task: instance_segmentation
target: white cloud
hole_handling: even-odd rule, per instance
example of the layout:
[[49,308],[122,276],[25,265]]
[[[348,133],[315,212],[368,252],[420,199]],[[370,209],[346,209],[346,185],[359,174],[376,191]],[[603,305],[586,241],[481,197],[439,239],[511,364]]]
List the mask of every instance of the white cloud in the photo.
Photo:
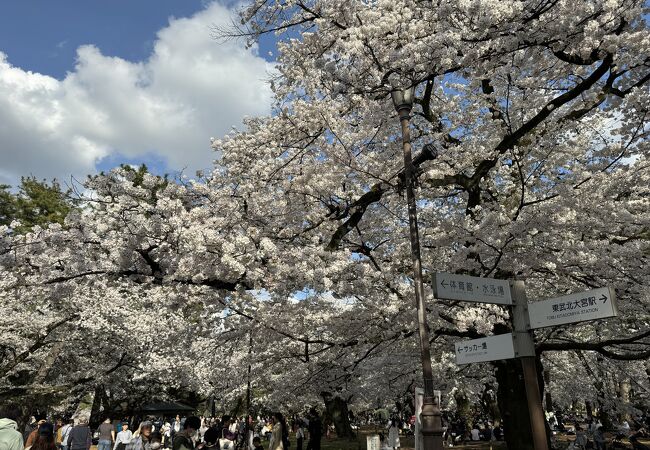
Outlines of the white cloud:
[[187,168],[190,175],[196,169],[209,167],[215,156],[210,147],[209,136],[220,136],[239,124],[243,116],[266,114],[270,111],[271,93],[266,81],[273,69],[272,65],[256,54],[256,49],[246,49],[241,42],[216,42],[211,35],[211,28],[215,25],[230,23],[232,11],[221,5],[214,3],[190,18],[171,19],[167,27],[159,31],[148,60],[136,63],[102,54],[101,50],[91,45],[78,47],[76,68],[62,80],[12,67],[8,56],[0,52],[0,182],[14,184],[21,175],[33,174],[39,177],[56,177],[83,176],[94,171],[98,159],[117,153],[130,158],[153,154],[164,158],[172,170]]

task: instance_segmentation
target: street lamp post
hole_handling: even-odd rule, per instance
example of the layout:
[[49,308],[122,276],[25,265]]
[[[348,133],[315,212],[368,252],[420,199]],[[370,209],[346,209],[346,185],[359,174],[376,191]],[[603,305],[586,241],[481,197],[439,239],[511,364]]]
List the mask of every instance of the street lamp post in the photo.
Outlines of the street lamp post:
[[410,139],[409,120],[413,102],[414,91],[412,87],[404,90],[394,90],[391,95],[395,108],[398,113],[401,124],[403,144],[404,170],[404,181],[407,197],[409,221],[411,251],[416,304],[417,308],[422,367],[424,383],[424,396],[421,417],[424,450],[442,450],[442,426],[440,409],[434,400],[433,378],[430,349],[429,336],[426,321],[426,310],[424,300],[424,293],[417,217],[416,202],[412,180],[413,174],[412,153]]

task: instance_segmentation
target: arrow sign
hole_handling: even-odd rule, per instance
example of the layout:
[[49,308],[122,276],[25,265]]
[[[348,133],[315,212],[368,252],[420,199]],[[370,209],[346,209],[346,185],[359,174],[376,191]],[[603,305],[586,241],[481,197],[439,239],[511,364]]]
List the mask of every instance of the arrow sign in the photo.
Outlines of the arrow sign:
[[508,280],[502,280],[445,273],[434,273],[432,282],[435,298],[443,299],[496,304],[511,305],[512,301],[510,290],[510,284]]
[[499,335],[489,336],[484,338],[457,342],[455,344],[456,363],[459,365],[471,363],[515,358],[515,352],[512,333]]
[[540,328],[612,317],[617,315],[616,301],[613,289],[606,287],[536,302],[528,304],[530,324],[531,329]]

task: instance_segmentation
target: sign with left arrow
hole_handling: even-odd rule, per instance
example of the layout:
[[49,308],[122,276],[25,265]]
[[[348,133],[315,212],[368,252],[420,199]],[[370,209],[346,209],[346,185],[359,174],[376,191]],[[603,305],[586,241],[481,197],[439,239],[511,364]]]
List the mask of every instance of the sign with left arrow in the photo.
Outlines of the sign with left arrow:
[[458,300],[472,302],[489,303],[507,305],[511,305],[512,301],[510,289],[510,284],[508,280],[504,280],[446,273],[435,273],[433,276],[433,288],[435,298],[453,300]]
[[512,333],[496,335],[478,339],[456,342],[455,349],[456,364],[460,365],[472,363],[515,358],[515,351]]
[[616,301],[614,292],[610,287],[605,287],[536,302],[528,303],[528,309],[531,329],[540,328],[612,317],[617,315]]

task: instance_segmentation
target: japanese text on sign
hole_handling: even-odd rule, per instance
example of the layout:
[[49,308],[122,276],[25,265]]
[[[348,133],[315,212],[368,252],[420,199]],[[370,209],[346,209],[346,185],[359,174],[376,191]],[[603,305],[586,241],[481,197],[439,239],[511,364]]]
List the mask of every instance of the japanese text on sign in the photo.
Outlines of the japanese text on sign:
[[512,304],[509,284],[509,280],[503,280],[445,273],[436,273],[433,277],[433,285],[436,298],[441,298],[453,300],[458,300],[474,302],[491,303],[508,305]]
[[614,292],[607,288],[600,288],[585,292],[577,293],[541,301],[529,303],[528,308],[530,321],[530,325],[532,329],[578,322],[601,319],[618,315],[617,314]]
[[455,343],[456,364],[465,364],[475,362],[482,362],[503,359],[515,358],[515,352],[512,334],[504,334],[502,335],[489,336],[484,338],[465,341]]

